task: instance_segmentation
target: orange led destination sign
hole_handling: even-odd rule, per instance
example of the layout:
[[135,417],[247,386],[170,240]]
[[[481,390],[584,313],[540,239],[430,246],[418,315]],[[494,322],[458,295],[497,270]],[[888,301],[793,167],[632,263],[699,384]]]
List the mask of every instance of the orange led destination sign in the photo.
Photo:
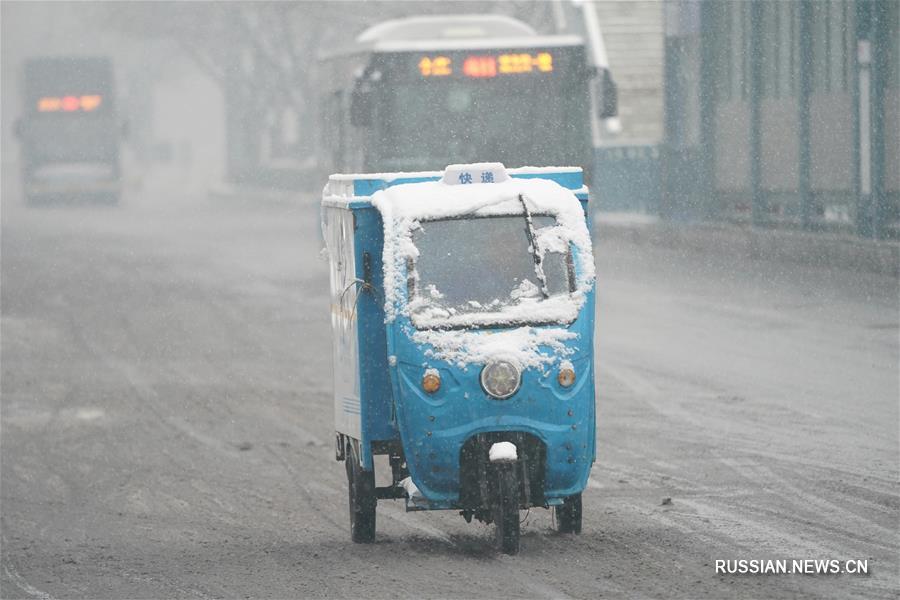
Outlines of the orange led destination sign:
[[545,72],[553,72],[553,58],[551,54],[547,52],[542,52],[535,55],[526,53],[512,54],[503,54],[497,57],[498,65],[498,71],[501,73],[525,73],[534,71]]
[[463,73],[469,77],[479,78],[494,77],[497,75],[497,61],[495,57],[491,56],[468,56],[463,63]]
[[[525,53],[510,53],[495,55],[471,55],[462,60],[462,74],[467,77],[476,78],[492,78],[499,75],[533,73],[548,73],[554,71],[553,55],[549,52],[540,52],[535,54]],[[418,63],[419,73],[424,77],[440,77],[453,75],[453,60],[446,56],[423,56]]]
[[38,112],[72,112],[79,111],[90,112],[96,110],[102,103],[102,96],[98,95],[84,95],[80,96],[43,97],[38,100],[37,106]]
[[419,61],[418,66],[421,74],[426,77],[430,77],[447,76],[452,74],[452,62],[450,58],[445,56],[438,56],[434,57],[424,57]]

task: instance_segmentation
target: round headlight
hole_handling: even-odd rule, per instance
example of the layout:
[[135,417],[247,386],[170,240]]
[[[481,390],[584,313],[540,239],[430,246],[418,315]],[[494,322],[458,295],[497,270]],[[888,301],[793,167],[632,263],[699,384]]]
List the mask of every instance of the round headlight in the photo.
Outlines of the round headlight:
[[519,369],[511,363],[506,361],[497,361],[488,364],[483,368],[480,378],[481,384],[484,390],[490,395],[499,399],[504,399],[509,397],[518,391],[521,381],[521,375]]

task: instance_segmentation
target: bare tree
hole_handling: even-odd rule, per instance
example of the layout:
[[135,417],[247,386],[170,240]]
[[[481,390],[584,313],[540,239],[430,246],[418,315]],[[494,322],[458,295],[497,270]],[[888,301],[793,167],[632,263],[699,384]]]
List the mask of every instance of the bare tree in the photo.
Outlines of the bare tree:
[[171,40],[213,80],[219,84],[225,99],[227,118],[229,173],[236,178],[261,168],[262,164],[298,166],[302,161],[312,159],[316,126],[315,89],[317,57],[323,49],[348,43],[365,28],[383,20],[414,15],[499,12],[520,18],[545,31],[551,22],[550,3],[517,0],[510,2],[376,2],[372,1],[262,2],[169,2],[105,3],[94,7],[112,27],[130,34]]

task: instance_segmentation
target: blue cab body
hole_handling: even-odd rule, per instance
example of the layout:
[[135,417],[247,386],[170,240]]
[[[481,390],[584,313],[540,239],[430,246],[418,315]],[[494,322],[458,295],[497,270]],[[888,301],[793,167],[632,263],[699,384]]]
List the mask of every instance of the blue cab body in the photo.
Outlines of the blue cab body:
[[[332,175],[322,201],[323,233],[329,254],[334,348],[336,458],[351,460],[347,448],[351,446],[362,470],[373,471],[375,455],[392,454],[422,495],[414,501],[400,493],[380,497],[406,498],[407,510],[451,509],[470,510],[480,497],[466,470],[473,440],[511,440],[519,446],[522,457],[531,463],[525,474],[522,506],[557,506],[585,489],[595,454],[594,317],[594,285],[588,289],[574,322],[558,325],[577,335],[564,341],[569,351],[566,357],[578,375],[574,385],[562,387],[555,367],[523,369],[520,389],[502,402],[486,393],[480,381],[481,365],[461,366],[435,357],[431,348],[412,339],[415,329],[408,315],[400,314],[386,323],[383,266],[384,224],[380,213],[371,202],[372,195],[391,186],[439,180],[441,172],[410,174]],[[546,178],[575,193],[588,220],[588,195],[580,168],[539,169],[508,169],[510,178]],[[425,368],[439,372],[441,384],[437,391],[429,394],[421,386]],[[487,335],[498,328],[484,328],[475,332]],[[575,261],[594,259],[591,255]]]

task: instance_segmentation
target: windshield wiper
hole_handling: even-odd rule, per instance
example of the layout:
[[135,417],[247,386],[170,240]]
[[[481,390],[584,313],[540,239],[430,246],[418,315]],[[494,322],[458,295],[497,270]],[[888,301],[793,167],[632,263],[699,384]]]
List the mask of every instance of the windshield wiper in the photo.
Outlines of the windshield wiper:
[[540,290],[544,299],[549,299],[549,293],[546,278],[542,265],[542,258],[538,251],[536,243],[532,217],[524,198],[523,194],[519,194],[518,198],[523,208],[526,224],[526,234],[531,248],[535,269],[535,273],[540,285]]

